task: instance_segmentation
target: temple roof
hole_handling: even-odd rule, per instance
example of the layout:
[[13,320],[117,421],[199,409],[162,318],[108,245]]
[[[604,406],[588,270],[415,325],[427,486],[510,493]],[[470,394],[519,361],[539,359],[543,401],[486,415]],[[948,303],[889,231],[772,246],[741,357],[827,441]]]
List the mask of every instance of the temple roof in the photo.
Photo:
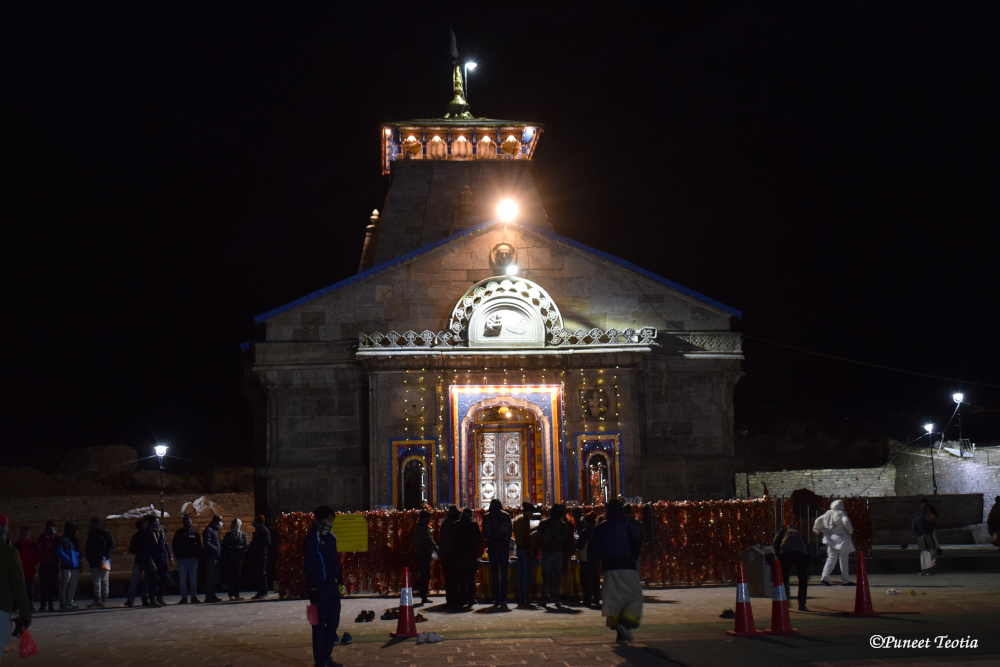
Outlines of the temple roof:
[[728,314],[742,318],[742,312],[675,282],[657,275],[630,262],[595,249],[549,231],[535,227],[522,225],[516,223],[491,220],[477,225],[445,238],[389,260],[364,271],[257,316],[253,319],[258,324],[358,282],[368,279],[392,268],[409,262],[427,253],[465,238],[471,237],[496,225],[503,224],[509,227],[518,227],[526,233],[536,234],[540,236],[607,261]]

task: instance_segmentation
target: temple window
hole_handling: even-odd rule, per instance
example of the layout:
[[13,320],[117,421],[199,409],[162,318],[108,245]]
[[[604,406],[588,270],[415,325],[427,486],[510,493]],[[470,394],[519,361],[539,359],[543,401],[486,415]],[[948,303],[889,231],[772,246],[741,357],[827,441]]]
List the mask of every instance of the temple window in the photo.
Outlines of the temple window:
[[477,154],[477,159],[491,160],[496,158],[496,151],[495,144],[487,134],[480,139]]
[[447,153],[447,148],[446,143],[442,140],[440,136],[434,136],[428,144],[428,159],[446,159]]
[[472,145],[465,137],[460,135],[454,140],[452,148],[452,155],[453,159],[472,159]]

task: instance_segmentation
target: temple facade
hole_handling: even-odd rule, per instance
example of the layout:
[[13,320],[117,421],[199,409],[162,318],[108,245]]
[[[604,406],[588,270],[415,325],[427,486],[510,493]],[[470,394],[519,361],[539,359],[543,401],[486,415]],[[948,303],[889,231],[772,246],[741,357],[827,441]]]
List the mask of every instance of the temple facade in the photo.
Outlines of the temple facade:
[[271,514],[328,505],[344,510],[454,503],[481,507],[497,497],[507,505],[562,502],[588,504],[621,494],[646,500],[715,499],[734,497],[733,388],[742,374],[740,337],[729,328],[740,312],[637,266],[552,232],[531,177],[532,160],[544,128],[539,123],[473,118],[462,97],[460,72],[455,72],[455,95],[444,118],[387,123],[381,129],[383,168],[392,181],[383,210],[372,214],[356,275],[256,317],[265,330],[265,340],[248,345],[259,401],[258,487]]

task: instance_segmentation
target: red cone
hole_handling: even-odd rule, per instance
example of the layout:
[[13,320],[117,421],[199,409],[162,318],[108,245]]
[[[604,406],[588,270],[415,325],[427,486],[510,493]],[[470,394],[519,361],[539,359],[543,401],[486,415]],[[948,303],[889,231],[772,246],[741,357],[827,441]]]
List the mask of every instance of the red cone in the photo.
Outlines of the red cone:
[[403,586],[401,592],[397,628],[396,633],[389,633],[392,638],[408,638],[417,636],[413,609],[412,592],[409,575],[409,568],[405,566],[404,573]]
[[771,635],[796,635],[800,633],[795,629],[791,628],[787,596],[784,584],[780,561],[775,557],[773,564],[773,595],[771,625],[765,632]]
[[737,595],[735,617],[735,626],[733,631],[725,631],[729,635],[739,637],[754,637],[764,635],[764,632],[756,630],[753,619],[748,588],[746,581],[743,563],[739,561],[738,566]]
[[880,616],[873,609],[872,601],[868,584],[864,553],[858,550],[857,561],[856,592],[855,611],[849,615],[855,617],[865,617],[867,618]]

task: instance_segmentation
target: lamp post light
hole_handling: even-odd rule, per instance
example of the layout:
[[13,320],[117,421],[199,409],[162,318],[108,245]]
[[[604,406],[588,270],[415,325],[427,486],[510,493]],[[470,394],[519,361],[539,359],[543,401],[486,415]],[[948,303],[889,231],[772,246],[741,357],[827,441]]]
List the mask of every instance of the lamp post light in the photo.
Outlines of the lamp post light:
[[472,61],[464,63],[463,72],[465,87],[465,99],[467,104],[469,103],[469,99],[468,90],[469,86],[468,79],[468,71],[473,70],[477,67],[477,63]]
[[168,447],[164,445],[155,445],[154,450],[159,459],[160,479],[160,517],[162,521],[164,513],[164,494],[163,477],[164,465],[163,458],[166,454]]
[[952,397],[958,406],[956,408],[958,421],[959,439],[959,446],[960,454],[964,459],[964,444],[962,440],[961,410],[961,406],[965,396],[961,393],[954,393]]
[[932,473],[933,495],[937,495],[938,490],[936,482],[936,476],[934,460],[933,439],[933,430],[934,426],[932,423],[924,424],[924,428],[927,432],[929,440],[930,454],[931,457]]
[[506,223],[512,222],[517,218],[519,210],[517,204],[513,199],[505,198],[500,201],[497,205],[496,212],[499,220]]

